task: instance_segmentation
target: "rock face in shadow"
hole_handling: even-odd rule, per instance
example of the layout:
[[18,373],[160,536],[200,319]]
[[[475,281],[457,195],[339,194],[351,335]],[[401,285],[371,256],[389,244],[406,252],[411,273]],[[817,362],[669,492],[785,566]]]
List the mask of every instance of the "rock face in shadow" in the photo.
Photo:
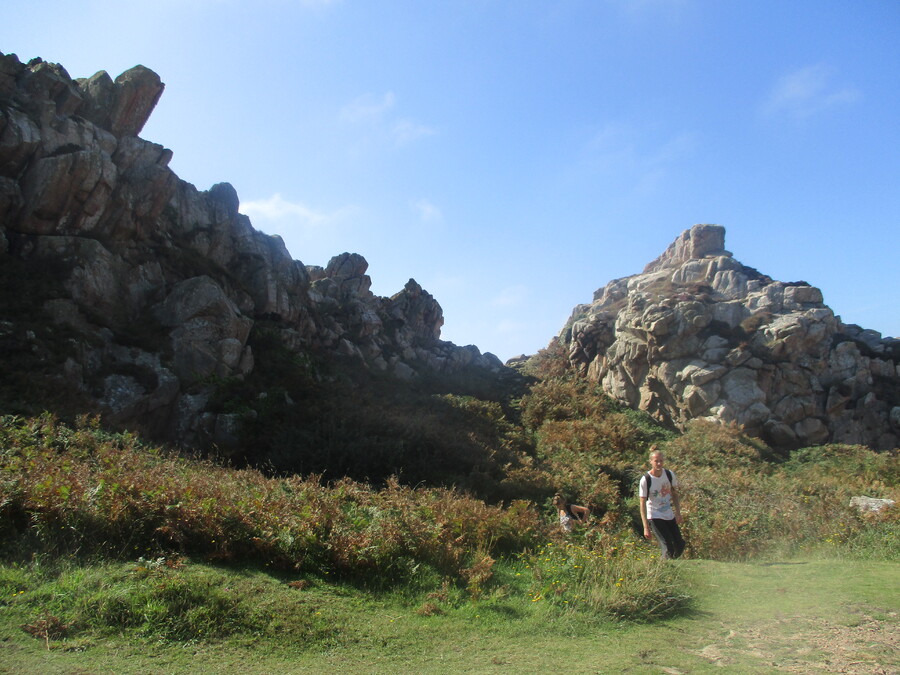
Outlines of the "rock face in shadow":
[[[0,264],[19,264],[29,278],[54,280],[52,291],[34,293],[40,313],[73,334],[60,377],[108,420],[150,430],[155,437],[191,446],[233,424],[233,418],[210,410],[211,380],[248,377],[258,365],[247,337],[261,321],[286,350],[344,360],[354,367],[407,380],[469,372],[501,376],[508,371],[494,355],[439,340],[444,315],[438,302],[413,280],[390,299],[371,293],[365,258],[348,252],[334,257],[323,269],[292,259],[280,237],[259,233],[239,210],[239,197],[232,186],[222,182],[203,192],[177,177],[168,166],[173,152],[138,136],[163,93],[164,85],[153,71],[138,65],[113,80],[105,71],[84,79],[72,79],[63,67],[36,59],[24,65],[15,55],[0,55]],[[14,317],[3,317],[0,338],[26,349],[32,329]]]
[[632,407],[643,409],[670,426],[683,428],[690,419],[705,418],[737,425],[777,447],[790,448],[827,442],[865,444],[878,449],[896,448],[900,437],[900,340],[882,337],[877,332],[844,323],[823,303],[822,291],[804,282],[782,283],[738,262],[725,248],[725,228],[715,225],[698,225],[682,233],[659,258],[648,264],[641,274],[612,281],[595,293],[593,303],[577,306],[558,339],[566,348],[570,365],[588,379],[599,382],[610,395]]

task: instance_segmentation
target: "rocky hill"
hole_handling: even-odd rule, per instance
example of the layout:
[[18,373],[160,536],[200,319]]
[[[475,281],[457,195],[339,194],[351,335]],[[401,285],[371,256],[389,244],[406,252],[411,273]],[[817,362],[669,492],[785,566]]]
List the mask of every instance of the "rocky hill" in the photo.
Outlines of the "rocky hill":
[[725,248],[725,229],[716,225],[698,225],[681,234],[659,258],[648,264],[641,274],[612,281],[594,294],[593,303],[577,306],[559,337],[571,366],[588,379],[599,382],[610,395],[632,407],[643,409],[670,426],[683,427],[690,419],[705,418],[738,425],[778,447],[797,447],[829,442],[863,444],[879,449],[896,448],[900,439],[900,340],[881,337],[880,333],[844,323],[824,304],[821,291],[805,282],[782,283],[738,262]]
[[157,74],[139,65],[113,79],[103,70],[87,79],[72,79],[62,66],[37,59],[23,65],[15,55],[0,55],[0,263],[5,287],[0,329],[0,344],[6,363],[5,408],[15,410],[63,397],[80,410],[98,412],[110,423],[139,428],[158,438],[189,445],[229,441],[236,414],[216,411],[210,404],[218,384],[251,376],[257,368],[251,335],[263,327],[281,348],[301,357],[339,359],[359,368],[409,381],[425,376],[500,375],[508,371],[495,356],[440,340],[443,317],[439,303],[412,279],[391,298],[377,297],[371,292],[366,260],[358,254],[338,254],[323,268],[293,260],[280,238],[257,231],[240,212],[237,192],[225,182],[201,192],[167,168],[173,152],[138,136],[165,88]]

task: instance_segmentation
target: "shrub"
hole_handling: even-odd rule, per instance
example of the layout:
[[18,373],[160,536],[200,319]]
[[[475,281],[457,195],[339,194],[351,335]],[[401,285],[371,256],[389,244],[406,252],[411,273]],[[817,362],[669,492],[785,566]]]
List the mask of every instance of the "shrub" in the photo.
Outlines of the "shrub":
[[684,434],[672,440],[663,448],[667,457],[676,458],[679,464],[700,467],[748,467],[753,466],[755,470],[766,472],[772,467],[768,461],[776,458],[775,453],[760,440],[744,436],[737,427],[725,425],[701,419],[697,419],[690,422]]
[[[863,494],[900,500],[896,477],[900,467],[896,453],[878,453],[860,446],[823,446],[796,451],[784,465],[752,463],[746,455],[731,463],[688,464],[679,474],[686,523],[684,527],[692,555],[721,559],[744,559],[758,554],[789,553],[804,549],[821,548],[853,550],[853,555],[895,559],[900,556],[897,540],[897,520],[891,509],[880,516],[862,514],[849,505],[851,497]],[[742,449],[743,444],[722,446]]]
[[760,310],[746,318],[740,323],[740,328],[748,335],[753,333],[763,326],[772,322],[773,318],[773,314],[767,310]]
[[532,505],[518,500],[504,509],[446,488],[409,488],[392,479],[382,491],[346,478],[327,486],[317,477],[269,478],[257,471],[227,469],[208,461],[186,460],[143,445],[127,434],[107,435],[89,426],[73,430],[47,415],[35,420],[7,417],[2,420],[3,453],[0,457],[0,513],[6,526],[1,533],[8,544],[23,540],[48,552],[94,552],[115,557],[157,556],[172,553],[196,555],[209,560],[237,560],[359,579],[375,585],[407,581],[422,563],[460,580],[475,550],[490,554],[520,550],[542,537],[546,527]]
[[613,409],[613,402],[599,388],[584,381],[572,378],[554,378],[536,383],[521,401],[522,421],[526,428],[538,430],[544,422],[601,417]]
[[564,345],[558,340],[553,340],[547,348],[539,350],[537,354],[531,357],[519,366],[522,373],[528,376],[543,380],[563,377],[570,373],[570,369],[566,351]]

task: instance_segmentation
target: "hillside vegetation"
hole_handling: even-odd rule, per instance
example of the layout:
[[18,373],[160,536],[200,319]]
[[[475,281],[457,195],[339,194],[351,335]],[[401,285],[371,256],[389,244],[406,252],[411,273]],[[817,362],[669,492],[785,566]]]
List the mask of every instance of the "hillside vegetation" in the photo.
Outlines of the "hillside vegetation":
[[[167,647],[185,646],[212,659],[209,672],[231,668],[249,652],[267,655],[260,673],[309,653],[319,668],[348,649],[356,672],[379,672],[362,654],[375,653],[386,664],[413,658],[388,646],[398,636],[414,650],[444,650],[442,630],[469,641],[465,629],[495,633],[496,649],[515,661],[533,661],[520,638],[541,635],[547,624],[574,636],[594,628],[693,617],[711,601],[694,568],[660,563],[658,551],[639,536],[635,487],[651,444],[660,443],[681,481],[688,558],[716,561],[785,560],[805,555],[884,566],[864,568],[875,584],[892,585],[900,552],[900,508],[862,514],[849,504],[856,494],[900,500],[898,453],[844,445],[820,446],[782,455],[726,426],[696,422],[681,436],[662,428],[643,415],[617,406],[595,386],[568,375],[559,354],[549,349],[527,362],[515,387],[402,387],[339,373],[309,375],[312,364],[294,360],[261,374],[262,380],[218,382],[222,409],[238,410],[245,400],[247,454],[230,458],[187,456],[147,442],[135,433],[105,429],[101,419],[85,415],[65,420],[51,414],[0,416],[0,633],[5,644],[87,653],[87,663],[101,662],[122,640],[170,659],[170,672],[198,667]],[[549,501],[557,491],[592,510],[590,524],[565,537]],[[12,652],[24,671],[57,672],[28,649]],[[890,646],[893,624],[866,604],[866,615]],[[632,659],[652,663],[651,652],[634,647]],[[703,654],[678,657],[686,663],[711,661]],[[266,386],[268,397],[252,396],[253,386]],[[877,663],[888,663],[881,648],[873,653]],[[67,656],[54,667],[66,673]]]
[[[896,561],[900,552],[898,508],[868,515],[849,506],[852,495],[900,499],[900,462],[895,452],[876,452],[861,446],[823,446],[781,455],[730,428],[696,421],[685,434],[675,436],[636,412],[621,409],[593,386],[567,376],[553,350],[542,352],[523,368],[524,393],[517,398],[485,391],[477,395],[357,387],[357,406],[319,398],[317,424],[305,442],[320,448],[321,455],[289,455],[294,441],[277,440],[293,428],[276,408],[256,412],[260,443],[272,448],[268,464],[237,467],[210,458],[186,457],[142,441],[135,433],[105,431],[100,419],[84,416],[66,423],[52,415],[0,417],[0,535],[4,557],[1,605],[21,616],[24,630],[51,645],[86,636],[125,632],[161,640],[215,640],[237,635],[274,636],[299,630],[311,644],[325,644],[329,631],[313,616],[297,616],[255,606],[251,597],[222,590],[230,583],[195,566],[212,563],[281,577],[295,589],[344,584],[374,594],[402,594],[421,616],[438,615],[462,606],[540,604],[555,616],[582,616],[589,620],[644,621],[691,611],[690,595],[673,565],[659,565],[657,551],[637,535],[636,480],[645,469],[648,445],[660,442],[681,480],[689,558],[735,561],[822,551],[845,558]],[[557,491],[592,509],[592,523],[567,537],[561,535],[549,499]],[[306,463],[307,473],[290,473],[291,461]]]

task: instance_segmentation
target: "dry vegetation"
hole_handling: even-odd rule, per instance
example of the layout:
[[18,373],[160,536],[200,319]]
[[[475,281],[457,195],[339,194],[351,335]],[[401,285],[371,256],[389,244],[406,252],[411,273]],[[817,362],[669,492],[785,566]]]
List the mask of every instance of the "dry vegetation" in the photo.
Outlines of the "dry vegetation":
[[[392,476],[377,454],[367,459],[376,481],[229,467],[209,459],[187,458],[142,441],[136,434],[106,432],[99,419],[83,416],[68,425],[49,413],[34,417],[7,415],[0,418],[0,534],[9,583],[4,591],[34,584],[17,580],[35,561],[74,559],[133,565],[122,574],[120,586],[59,607],[36,596],[27,601],[42,609],[28,620],[23,630],[48,642],[104,625],[176,639],[189,635],[217,636],[248,630],[263,634],[279,625],[209,581],[183,570],[185,560],[221,563],[294,575],[291,588],[303,590],[310,583],[350,583],[377,592],[400,588],[427,594],[416,612],[423,617],[441,614],[462,602],[477,603],[511,595],[551,611],[641,621],[683,610],[689,602],[669,565],[659,565],[656,551],[638,536],[635,484],[646,467],[647,446],[660,442],[681,480],[689,557],[739,561],[763,554],[825,549],[836,555],[895,561],[900,553],[900,508],[864,515],[849,507],[854,494],[900,500],[900,465],[896,452],[877,453],[861,446],[823,446],[781,455],[727,427],[697,422],[681,436],[665,430],[638,413],[621,409],[590,384],[564,375],[557,352],[547,351],[527,365],[531,385],[520,399],[428,392],[382,399],[376,413],[356,411],[356,437],[348,420],[332,438],[361,451],[371,433],[419,460],[417,471]],[[557,491],[592,509],[592,523],[566,538],[560,534],[549,499]],[[412,407],[390,409],[391,401],[410,406],[417,400],[429,402],[420,416],[405,417]],[[421,481],[435,457],[448,453],[428,482]],[[80,596],[88,586],[73,584],[67,592]],[[335,408],[330,422],[340,421],[342,408]],[[315,621],[302,630],[319,635]]]

